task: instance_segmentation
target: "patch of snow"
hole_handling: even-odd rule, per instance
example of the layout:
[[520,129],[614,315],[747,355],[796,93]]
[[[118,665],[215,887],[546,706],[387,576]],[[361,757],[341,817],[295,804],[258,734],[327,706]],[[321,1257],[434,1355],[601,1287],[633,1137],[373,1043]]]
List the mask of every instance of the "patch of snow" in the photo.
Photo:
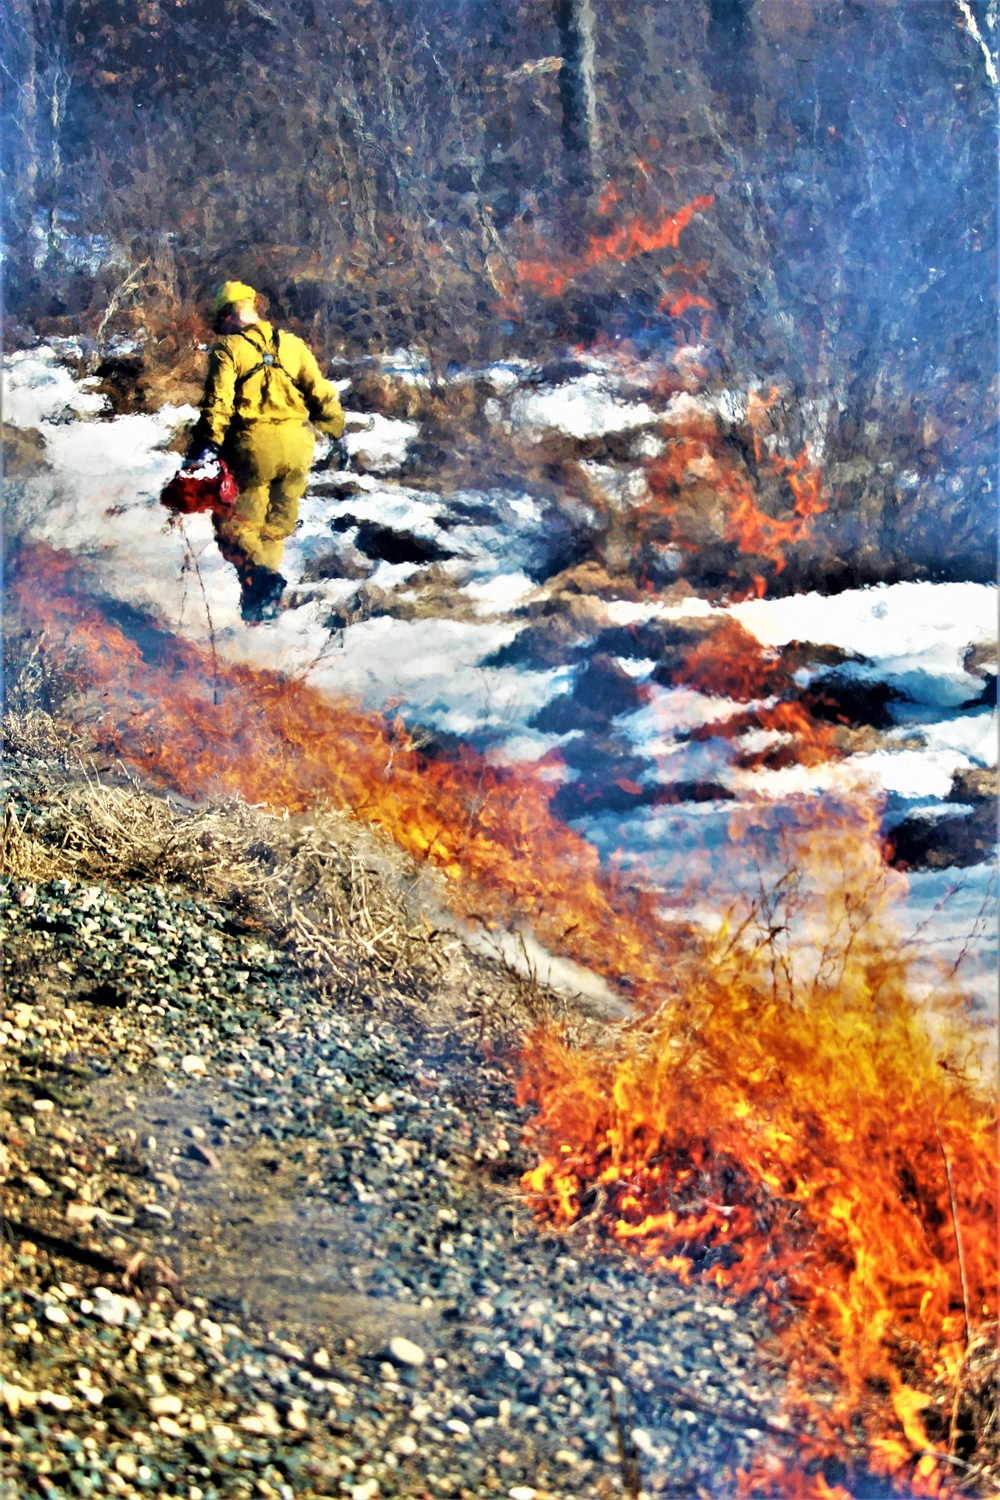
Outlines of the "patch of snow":
[[477,614],[492,615],[508,611],[516,606],[535,590],[535,585],[523,572],[500,574],[484,581],[467,583],[461,591],[474,602]]
[[587,374],[578,379],[548,390],[520,392],[512,399],[510,413],[512,423],[538,435],[553,431],[583,440],[654,424],[659,420],[658,414],[646,403],[623,401],[598,374]]
[[[386,474],[394,472],[400,468],[405,460],[409,447],[419,434],[419,423],[389,418],[379,413],[363,413],[348,411],[344,414],[349,425],[344,435],[344,440],[351,458],[360,461],[369,469],[377,473]],[[352,427],[352,421],[363,420],[365,424],[362,428]]]
[[627,675],[637,680],[648,677],[657,665],[657,661],[650,658],[615,657],[615,663]]
[[[521,733],[516,732],[506,737],[502,743],[489,748],[486,753],[486,759],[492,764],[500,766],[511,766],[524,763],[536,763],[563,744],[579,736],[579,731],[573,731],[565,735],[544,734],[529,730]],[[539,770],[538,775],[544,780],[555,783],[563,782],[569,779],[570,773],[565,765],[554,763]]]
[[741,755],[754,755],[776,746],[792,743],[794,736],[787,732],[774,729],[757,728],[746,732],[732,741],[733,746]]
[[932,750],[903,749],[892,751],[876,751],[866,755],[855,755],[847,764],[871,778],[885,791],[907,799],[940,799],[946,797],[951,789],[953,776],[956,770],[968,768],[971,764],[967,756],[951,750]]
[[[460,736],[513,732],[524,727],[536,710],[566,684],[566,669],[526,673],[513,668],[481,668],[481,660],[512,640],[516,630],[508,625],[447,619],[404,620],[382,615],[351,625],[336,648],[330,648],[315,612],[285,611],[279,618],[280,630],[244,632],[245,638],[232,641],[233,659],[250,649],[257,664],[292,670],[289,652],[294,648],[299,669],[314,656],[308,679],[315,687],[357,698],[367,707],[381,709],[389,698],[400,698],[404,716]],[[310,619],[315,619],[318,637],[310,642],[306,628]],[[301,624],[292,622],[291,616],[305,616]]]
[[730,613],[765,646],[782,646],[792,640],[836,646],[867,658],[872,665],[865,673],[893,683],[921,701],[955,705],[978,694],[983,684],[963,670],[962,659],[968,646],[991,641],[996,638],[997,590],[991,585],[962,582],[905,582],[849,591],[833,596],[812,593],[779,599],[750,600],[730,607]]
[[312,496],[310,506],[312,524],[328,526],[331,520],[346,515],[427,539],[440,538],[443,534],[436,520],[443,507],[442,498],[398,485],[387,485],[376,482],[366,486],[362,493],[343,497]]
[[618,718],[615,722],[639,753],[654,757],[668,753],[676,747],[691,730],[711,723],[721,723],[744,711],[745,706],[732,700],[706,695],[687,687],[667,688],[649,684],[649,701],[638,710]]
[[430,388],[431,367],[427,358],[419,351],[400,347],[393,351],[379,355],[377,361],[380,372],[406,385],[413,387]]
[[55,424],[41,422],[38,427],[45,439],[47,456],[53,467],[80,477],[123,488],[139,496],[157,496],[168,478],[180,467],[180,454],[162,451],[178,429],[197,419],[197,411],[191,406],[166,406],[154,415],[136,414],[116,417],[106,422]]
[[49,347],[42,346],[37,349],[14,352],[5,359],[3,388],[4,420],[9,426],[26,429],[36,429],[68,408],[79,416],[91,416],[106,410],[108,405],[107,397],[83,390],[81,383]]
[[954,718],[920,726],[920,731],[930,752],[941,754],[955,752],[979,767],[996,767],[998,755],[998,718],[996,712],[987,709]]
[[612,623],[618,625],[632,625],[654,619],[675,620],[687,618],[702,618],[721,612],[707,600],[692,595],[675,604],[635,602],[627,600],[612,600],[607,603],[607,613]]
[[526,360],[510,360],[496,363],[486,367],[479,373],[484,382],[492,389],[495,395],[502,396],[528,380],[536,373],[536,367]]
[[624,509],[641,504],[649,499],[650,493],[643,469],[636,467],[624,469],[589,461],[582,461],[579,466],[591,481],[616,508]]

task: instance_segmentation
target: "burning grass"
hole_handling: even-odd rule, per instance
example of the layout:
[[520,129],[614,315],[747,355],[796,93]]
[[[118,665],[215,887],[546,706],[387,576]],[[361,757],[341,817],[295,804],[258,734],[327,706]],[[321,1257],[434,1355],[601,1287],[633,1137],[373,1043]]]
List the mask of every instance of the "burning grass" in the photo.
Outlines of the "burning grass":
[[435,760],[422,755],[401,720],[363,713],[351,699],[334,700],[297,681],[243,664],[221,667],[205,649],[171,636],[134,611],[100,601],[87,577],[70,559],[41,544],[24,549],[11,570],[8,606],[34,643],[43,637],[45,670],[70,678],[94,748],[145,777],[191,797],[232,798],[298,814],[329,800],[391,836],[407,854],[436,866],[446,878],[446,903],[456,915],[507,929],[524,923],[543,944],[619,983],[646,1009],[654,1008],[667,988],[669,968],[679,949],[679,933],[656,917],[651,897],[619,887],[602,873],[595,850],[551,815],[546,784],[528,775],[491,767],[471,751]]
[[[741,914],[734,909],[697,965],[686,966],[679,996],[623,1035],[616,1051],[573,1049],[551,1029],[537,1035],[527,1053],[521,1096],[539,1106],[532,1129],[540,1160],[524,1181],[544,1215],[567,1225],[589,1216],[595,1231],[685,1280],[700,1272],[737,1295],[764,1294],[781,1329],[800,1405],[823,1432],[822,1455],[852,1453],[876,1473],[892,1475],[909,1494],[950,1494],[972,1461],[979,1437],[965,1389],[972,1349],[981,1346],[996,1315],[995,1102],[977,1069],[969,1017],[960,993],[944,976],[934,996],[920,993],[912,950],[900,937],[894,915],[903,880],[885,867],[872,809],[827,805],[807,808],[785,834],[788,874]],[[788,1476],[757,1476],[768,1493],[795,1493]],[[811,1394],[828,1382],[835,1394],[827,1405]],[[827,1494],[820,1474],[806,1494]]]
[[[145,777],[193,797],[233,797],[308,816],[312,831],[326,801],[350,809],[441,872],[444,898],[455,913],[506,927],[525,922],[541,941],[628,989],[642,1018],[619,1035],[616,1047],[574,1046],[550,1023],[525,1050],[522,1096],[539,1106],[532,1133],[540,1161],[525,1181],[543,1215],[565,1225],[586,1217],[599,1235],[684,1278],[703,1273],[735,1295],[762,1294],[775,1310],[800,1403],[823,1436],[819,1457],[847,1452],[920,1495],[955,1491],[955,1476],[984,1465],[975,1449],[988,1433],[969,1385],[995,1305],[994,1102],[975,1070],[975,1038],[960,993],[946,975],[930,1000],[920,989],[913,950],[899,939],[896,915],[903,879],[883,864],[876,809],[810,803],[785,830],[787,874],[742,912],[734,908],[714,938],[683,936],[660,917],[651,898],[629,892],[601,873],[594,851],[551,816],[546,787],[465,754],[446,760],[423,757],[403,725],[248,665],[219,668],[208,653],[100,596],[77,564],[43,546],[23,549],[10,574],[9,601],[42,683],[65,676],[88,723],[88,742]],[[305,905],[326,899],[322,838],[304,838],[285,894],[301,918],[289,928],[289,942],[321,953],[329,935]],[[741,697],[785,686],[781,664],[735,640],[732,690]],[[687,680],[713,680],[711,645],[683,665]],[[746,1486],[793,1494],[793,1477],[751,1474]],[[821,1496],[826,1481],[817,1469],[801,1493]],[[750,853],[758,831],[750,824],[736,832]],[[163,846],[186,858],[183,839]]]
[[[652,499],[641,509],[640,522],[649,529],[669,523],[672,541],[684,551],[694,554],[708,542],[721,540],[774,576],[784,572],[792,549],[813,540],[814,519],[827,511],[829,498],[820,472],[804,447],[793,459],[765,449],[761,441],[761,425],[776,396],[774,392],[768,403],[751,393],[746,420],[753,438],[753,466],[725,439],[718,419],[701,413],[676,430],[664,452],[648,464],[647,479]],[[753,591],[762,596],[768,585],[763,571],[753,576]]]

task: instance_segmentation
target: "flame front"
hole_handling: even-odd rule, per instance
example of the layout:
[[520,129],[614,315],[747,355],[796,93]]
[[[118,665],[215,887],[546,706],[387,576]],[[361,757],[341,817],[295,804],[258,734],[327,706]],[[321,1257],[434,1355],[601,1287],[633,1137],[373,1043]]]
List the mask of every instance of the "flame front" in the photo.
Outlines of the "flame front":
[[[970,1023],[960,995],[943,976],[932,1006],[921,998],[911,953],[895,929],[904,880],[883,864],[877,807],[810,801],[784,820],[784,874],[741,914],[734,907],[715,936],[695,936],[663,919],[652,896],[629,889],[601,870],[594,849],[551,816],[547,786],[531,775],[493,768],[469,750],[449,760],[421,757],[403,725],[269,672],[238,664],[216,670],[209,653],[98,597],[74,560],[41,545],[23,549],[8,581],[8,605],[101,714],[92,726],[96,743],[145,775],[193,796],[238,794],[251,802],[299,811],[326,797],[385,829],[405,850],[445,871],[455,912],[508,926],[523,919],[542,942],[626,988],[640,1018],[621,1032],[616,1050],[577,1049],[549,1028],[525,1048],[520,1098],[538,1105],[530,1133],[540,1161],[524,1180],[541,1214],[562,1225],[588,1214],[601,1234],[669,1274],[708,1276],[735,1295],[757,1293],[800,1316],[781,1325],[800,1402],[817,1383],[834,1382],[838,1399],[811,1412],[832,1451],[862,1427],[870,1464],[902,1477],[915,1495],[944,1493],[947,1470],[934,1456],[946,1437],[930,1428],[922,1384],[958,1376],[970,1329],[996,1316],[995,1108],[968,1065]],[[690,649],[677,680],[727,694],[815,739],[817,755],[838,753],[791,691],[788,670],[732,624]],[[755,840],[774,841],[774,814],[752,806],[734,816],[730,839],[752,865]],[[764,1468],[743,1477],[744,1493],[796,1493],[797,1479]],[[839,1493],[816,1474],[800,1492],[819,1500]]]
[[[658,516],[674,517],[676,541],[686,550],[696,551],[700,541],[692,528],[704,525],[705,501],[699,501],[698,486],[711,491],[711,506],[723,505],[722,534],[743,555],[759,558],[780,574],[787,565],[787,549],[811,539],[813,520],[827,510],[828,500],[821,474],[804,447],[793,459],[763,450],[760,438],[762,418],[771,405],[752,394],[748,402],[747,423],[752,429],[757,472],[781,482],[791,494],[792,505],[785,515],[770,515],[759,504],[749,468],[723,440],[717,419],[702,415],[675,429],[663,454],[649,464],[647,476],[653,499],[643,514],[647,525]],[[761,579],[756,592],[764,593],[764,583]]]
[[8,605],[30,629],[43,636],[50,656],[102,707],[91,727],[99,748],[153,779],[193,797],[234,795],[279,810],[302,811],[324,797],[382,828],[413,857],[428,860],[450,876],[450,903],[456,914],[507,927],[526,922],[538,939],[586,967],[623,983],[644,1009],[658,1005],[678,942],[675,929],[657,918],[651,897],[621,888],[601,870],[596,850],[551,815],[549,787],[535,775],[491,766],[469,749],[445,760],[421,756],[400,719],[365,713],[351,698],[334,699],[299,681],[243,664],[216,667],[208,650],[160,631],[156,626],[99,603],[86,576],[70,557],[41,544],[23,549],[8,582]]

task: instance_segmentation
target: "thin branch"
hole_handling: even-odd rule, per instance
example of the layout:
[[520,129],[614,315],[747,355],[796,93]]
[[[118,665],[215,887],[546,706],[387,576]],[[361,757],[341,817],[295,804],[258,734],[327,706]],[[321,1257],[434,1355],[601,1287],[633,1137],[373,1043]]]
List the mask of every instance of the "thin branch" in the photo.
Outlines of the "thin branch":
[[964,20],[966,29],[982,51],[987,76],[993,87],[997,88],[1000,82],[995,61],[989,47],[980,30],[967,0],[956,0],[957,7]]

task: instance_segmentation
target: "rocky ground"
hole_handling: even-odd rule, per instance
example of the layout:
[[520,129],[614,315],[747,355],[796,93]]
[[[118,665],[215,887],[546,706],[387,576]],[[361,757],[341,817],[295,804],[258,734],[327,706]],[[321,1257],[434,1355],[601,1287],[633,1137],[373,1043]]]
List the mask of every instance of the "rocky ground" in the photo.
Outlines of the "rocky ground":
[[556,1006],[581,1029],[600,1024],[418,920],[417,885],[379,841],[334,814],[284,824],[244,808],[190,810],[111,780],[55,748],[50,724],[37,714],[10,738],[3,917],[6,978],[4,1131],[5,1139],[6,1494],[225,1496],[568,1496],[728,1494],[754,1453],[787,1458],[781,1375],[763,1305],[730,1305],[709,1287],[684,1288],[592,1243],[585,1224],[568,1236],[539,1228],[517,1184],[524,1165],[510,1059],[532,1016]]

